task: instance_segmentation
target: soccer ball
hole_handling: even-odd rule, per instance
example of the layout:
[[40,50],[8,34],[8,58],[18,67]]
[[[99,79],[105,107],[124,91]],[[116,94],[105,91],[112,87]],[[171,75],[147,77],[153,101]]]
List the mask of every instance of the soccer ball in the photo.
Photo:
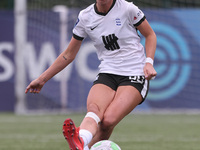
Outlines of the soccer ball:
[[115,143],[109,140],[103,140],[101,141],[100,141],[96,143],[92,146],[90,150],[121,150],[121,148]]

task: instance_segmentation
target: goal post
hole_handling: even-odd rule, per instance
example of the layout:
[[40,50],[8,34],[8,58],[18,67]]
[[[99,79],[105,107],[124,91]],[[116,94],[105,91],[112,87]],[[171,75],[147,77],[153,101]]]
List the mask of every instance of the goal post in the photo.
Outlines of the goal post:
[[15,17],[14,34],[15,48],[16,48],[14,60],[15,60],[16,67],[15,80],[15,88],[14,86],[16,99],[15,109],[15,113],[18,114],[22,114],[26,113],[26,104],[24,90],[25,92],[26,82],[26,74],[24,62],[23,53],[24,53],[27,41],[27,18],[26,20],[27,14],[27,5],[26,0],[15,0],[14,11]]
[[[57,5],[53,7],[53,11],[59,13],[60,23],[60,52],[62,52],[66,47],[66,43],[68,46],[67,42],[68,44],[67,32],[68,26],[67,22],[68,8],[66,6],[62,5]],[[60,91],[61,97],[61,107],[64,111],[66,109],[67,105],[67,95],[68,91],[67,86],[67,79],[64,77],[68,74],[67,73],[65,68],[61,73]]]
[[[37,63],[37,62],[44,58],[27,59],[26,57],[29,57],[30,53],[33,54],[35,50],[34,46],[31,42],[33,41],[28,41],[28,35],[35,34],[28,30],[28,15],[32,14],[28,12],[27,8],[28,4],[27,0],[20,0],[22,1],[15,0],[15,26],[14,24],[15,30],[15,44],[16,48],[15,59],[16,66],[15,83],[15,93],[16,97],[15,112],[17,114],[25,114],[29,113],[46,112],[52,111],[54,109],[58,112],[66,111],[68,102],[67,98],[68,92],[67,84],[71,72],[72,64],[68,65],[68,67],[62,71],[57,75],[56,74],[55,80],[58,80],[60,85],[58,89],[56,89],[56,95],[59,95],[57,101],[60,101],[59,108],[55,105],[55,108],[50,109],[49,110],[45,108],[44,109],[39,106],[38,105],[39,109],[31,110],[29,104],[27,104],[29,99],[33,100],[33,102],[35,98],[38,102],[41,97],[30,98],[24,93],[26,86],[30,83],[26,82],[29,81],[34,80],[27,77],[27,73],[29,69],[27,64],[32,64],[35,62],[29,62],[33,60]],[[48,10],[53,12],[58,13],[59,19],[58,24],[59,32],[58,30],[59,38],[58,47],[56,50],[53,48],[54,51],[58,51],[57,54],[61,53],[67,47],[69,39],[67,31],[68,27],[68,8],[63,5],[55,5],[52,9]],[[48,51],[48,47],[54,46],[50,42],[46,42],[46,44],[42,44],[47,46],[46,51]],[[57,58],[54,54],[54,57],[49,65]],[[36,70],[40,67],[41,63],[38,63]],[[34,12],[32,12],[36,19],[41,16],[35,16]],[[42,37],[42,34],[39,33],[39,35],[35,35]],[[53,22],[50,19],[49,23]],[[45,47],[43,46],[40,48],[42,49]],[[34,51],[30,51],[31,48]],[[25,55],[29,53],[29,56]],[[52,56],[47,53],[47,55]],[[37,72],[37,77],[39,75]],[[29,76],[31,76],[30,74],[29,72]],[[42,98],[43,100],[46,98]],[[42,20],[45,21],[47,20]]]

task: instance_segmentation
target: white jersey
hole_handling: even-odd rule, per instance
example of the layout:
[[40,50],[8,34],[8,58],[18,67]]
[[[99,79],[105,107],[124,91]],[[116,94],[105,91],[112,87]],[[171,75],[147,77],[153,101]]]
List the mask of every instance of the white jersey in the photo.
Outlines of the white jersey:
[[136,6],[132,3],[130,3],[124,0],[114,0],[113,4],[111,8],[107,14],[105,14],[98,12],[95,4],[93,4],[88,7],[80,12],[78,18],[76,25],[73,30],[73,34],[74,38],[81,40],[89,36],[97,50],[97,54],[98,58],[101,62],[99,66],[99,73],[108,73],[126,76],[144,75],[143,69],[145,62],[145,56],[144,47],[140,43],[140,38],[135,27],[139,25],[145,18],[144,13]]

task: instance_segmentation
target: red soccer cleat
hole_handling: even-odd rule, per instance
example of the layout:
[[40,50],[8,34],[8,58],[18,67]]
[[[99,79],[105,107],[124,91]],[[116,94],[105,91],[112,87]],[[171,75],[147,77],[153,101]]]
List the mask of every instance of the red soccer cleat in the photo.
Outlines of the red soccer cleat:
[[69,119],[69,118],[65,120],[63,126],[63,134],[69,145],[70,150],[83,150],[84,144],[84,143],[82,139],[79,135],[79,128],[76,128],[75,124],[74,123],[71,119]]

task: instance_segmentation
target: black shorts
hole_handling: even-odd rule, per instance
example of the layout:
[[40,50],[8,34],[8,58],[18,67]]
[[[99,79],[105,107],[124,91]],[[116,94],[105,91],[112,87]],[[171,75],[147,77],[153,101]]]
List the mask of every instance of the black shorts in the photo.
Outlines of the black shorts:
[[99,73],[96,78],[96,79],[93,83],[93,85],[98,84],[102,84],[106,85],[116,91],[119,86],[124,86],[129,85],[135,87],[140,93],[143,99],[142,103],[144,101],[147,95],[149,87],[149,81],[145,79],[145,76],[125,76],[117,75],[106,73]]

